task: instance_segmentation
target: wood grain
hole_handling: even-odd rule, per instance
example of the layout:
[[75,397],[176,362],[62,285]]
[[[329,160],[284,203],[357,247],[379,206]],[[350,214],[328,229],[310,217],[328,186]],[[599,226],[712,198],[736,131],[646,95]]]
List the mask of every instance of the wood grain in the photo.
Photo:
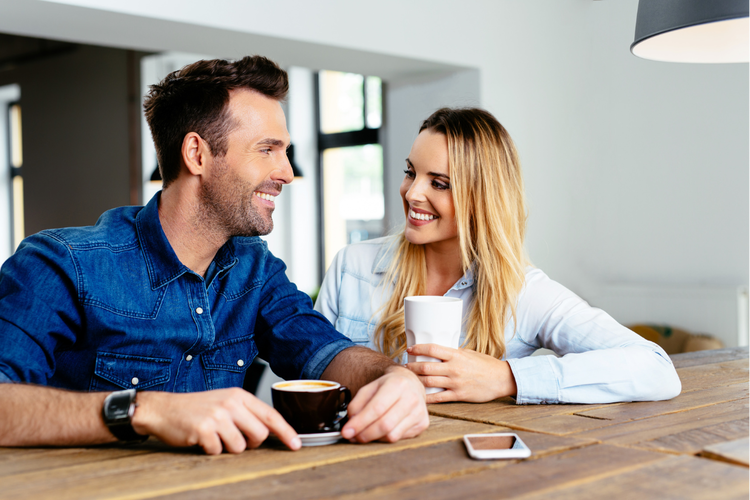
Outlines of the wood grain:
[[236,455],[207,456],[192,450],[175,450],[131,456],[91,463],[66,465],[44,470],[16,474],[0,478],[0,491],[4,500],[33,498],[38,499],[54,498],[67,499],[107,498],[128,499],[146,498],[279,474],[372,456],[416,448],[457,439],[468,433],[496,431],[496,427],[470,422],[448,420],[432,416],[430,428],[417,438],[393,443],[374,443],[360,445],[344,442],[331,446],[304,448],[296,452],[287,451],[279,441],[268,441],[261,448]]
[[739,347],[714,350],[710,350],[676,354],[670,356],[676,369],[681,368],[700,365],[711,364],[742,359],[748,359],[749,353],[748,346],[744,347]]
[[431,477],[428,481],[415,484],[398,484],[353,495],[343,495],[337,498],[384,499],[388,498],[411,499],[421,499],[428,498],[432,500],[464,498],[468,499],[481,498],[513,498],[546,490],[546,498],[555,498],[554,493],[550,493],[566,486],[603,477],[611,477],[634,468],[642,468],[668,458],[667,455],[639,450],[615,447],[606,445],[595,445],[549,456],[539,460],[524,461],[516,463],[500,463],[497,467],[450,477]]
[[[606,443],[653,448],[672,453],[697,452],[704,446],[716,442],[716,435],[712,439],[710,435],[716,433],[718,428],[723,428],[724,440],[742,438],[748,417],[748,399],[743,399],[650,418],[623,423],[575,434],[576,436],[601,440]],[[696,439],[700,430],[711,429],[711,434],[707,434],[702,438]],[[706,437],[710,437],[709,442],[702,442]]]
[[677,372],[682,383],[682,393],[709,388],[714,388],[748,381],[748,362],[745,358],[740,360],[730,361],[714,364],[692,366],[685,368],[678,368]]
[[0,477],[26,472],[50,470],[59,467],[66,467],[74,465],[94,463],[126,457],[146,454],[152,451],[141,448],[113,447],[101,447],[99,448],[40,448],[18,449],[5,448],[9,451],[0,455]]
[[[423,447],[413,448],[394,454],[385,454],[297,471],[286,474],[262,477],[255,480],[228,484],[202,490],[189,491],[191,500],[222,498],[247,498],[302,499],[351,495],[358,495],[362,492],[383,488],[396,488],[470,474],[491,468],[495,469],[505,467],[519,461],[475,460],[468,457],[462,441],[456,440]],[[518,433],[533,451],[532,460],[582,446],[587,443],[578,439],[536,434]],[[163,500],[185,499],[185,492],[159,497]]]
[[528,430],[524,423],[529,421],[562,415],[573,415],[582,411],[606,407],[611,405],[581,405],[571,404],[549,405],[517,405],[510,397],[480,404],[466,403],[453,403],[428,405],[428,409],[431,415],[503,426],[523,430]]
[[619,500],[717,500],[747,500],[749,494],[747,469],[710,460],[686,456],[680,456],[648,464],[648,466],[638,468],[615,475],[551,490],[547,489],[534,495],[524,496],[524,500],[539,500],[553,498],[557,500],[598,500],[604,498],[615,498]]
[[750,438],[746,437],[730,441],[707,446],[701,451],[701,456],[727,462],[746,466],[750,465]]

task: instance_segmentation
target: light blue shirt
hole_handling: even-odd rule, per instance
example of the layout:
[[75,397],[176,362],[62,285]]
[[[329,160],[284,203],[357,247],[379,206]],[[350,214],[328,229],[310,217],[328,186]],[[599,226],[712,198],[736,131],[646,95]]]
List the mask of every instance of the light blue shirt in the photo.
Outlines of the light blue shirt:
[[[525,281],[516,306],[517,329],[511,320],[505,328],[506,355],[518,388],[516,399],[518,404],[583,403],[601,403],[671,399],[681,392],[681,383],[670,359],[664,350],[621,325],[605,312],[593,307],[538,269],[527,267]],[[384,277],[390,263],[389,238],[381,238],[350,245],[339,252],[327,272],[315,306],[337,329],[356,343],[376,349],[373,339],[374,331],[379,319],[377,314],[392,292],[393,283],[385,283]],[[473,275],[469,270],[444,296],[461,298],[464,303],[464,321],[474,299]],[[551,349],[559,356],[530,356],[539,348]],[[465,339],[465,331],[461,331],[461,344]]]

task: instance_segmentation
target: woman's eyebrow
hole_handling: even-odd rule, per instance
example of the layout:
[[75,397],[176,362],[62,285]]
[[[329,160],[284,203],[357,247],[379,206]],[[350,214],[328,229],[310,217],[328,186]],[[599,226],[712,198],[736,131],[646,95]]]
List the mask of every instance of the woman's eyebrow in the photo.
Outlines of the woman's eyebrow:
[[[447,175],[442,173],[436,172],[428,172],[427,176],[428,175],[435,177],[438,177],[443,178],[449,181],[450,181],[450,177]],[[409,166],[413,169],[415,169],[414,165],[413,164],[408,157],[405,160],[408,165]]]
[[446,179],[446,180],[450,180],[450,177],[447,175],[442,173],[432,172],[428,172],[428,175],[435,177],[438,177]]

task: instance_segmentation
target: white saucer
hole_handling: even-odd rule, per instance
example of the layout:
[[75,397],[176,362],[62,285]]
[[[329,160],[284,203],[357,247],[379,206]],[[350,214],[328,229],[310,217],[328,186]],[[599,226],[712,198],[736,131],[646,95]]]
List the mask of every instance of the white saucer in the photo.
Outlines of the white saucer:
[[336,431],[336,432],[317,433],[309,434],[299,434],[302,446],[307,447],[327,445],[335,443],[341,439],[341,432]]

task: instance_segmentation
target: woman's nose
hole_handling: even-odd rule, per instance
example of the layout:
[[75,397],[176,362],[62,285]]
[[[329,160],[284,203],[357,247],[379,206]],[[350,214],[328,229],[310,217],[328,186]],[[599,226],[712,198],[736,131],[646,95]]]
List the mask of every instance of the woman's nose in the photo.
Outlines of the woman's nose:
[[416,201],[422,201],[426,200],[424,185],[424,183],[419,181],[420,180],[415,180],[409,188],[406,193],[405,197],[409,202]]

